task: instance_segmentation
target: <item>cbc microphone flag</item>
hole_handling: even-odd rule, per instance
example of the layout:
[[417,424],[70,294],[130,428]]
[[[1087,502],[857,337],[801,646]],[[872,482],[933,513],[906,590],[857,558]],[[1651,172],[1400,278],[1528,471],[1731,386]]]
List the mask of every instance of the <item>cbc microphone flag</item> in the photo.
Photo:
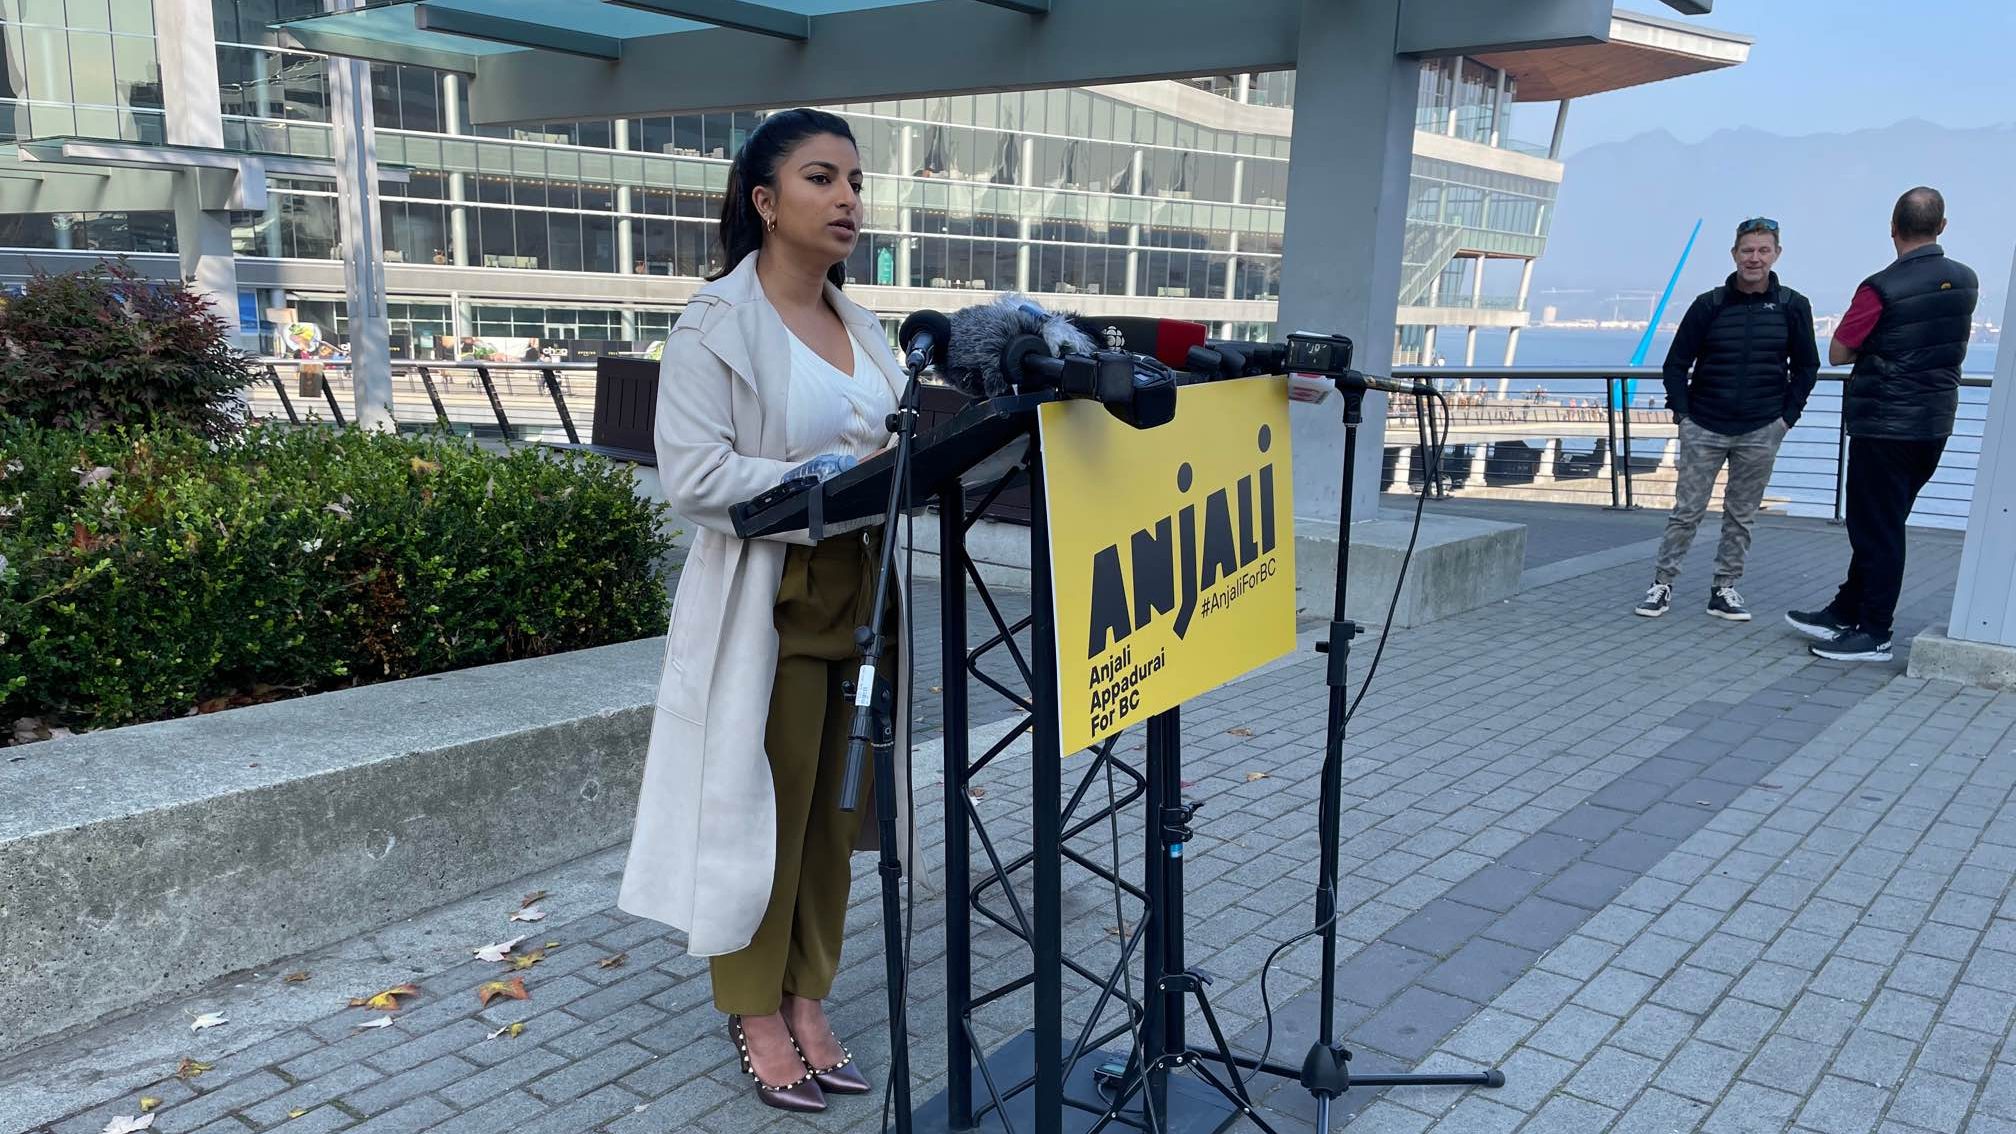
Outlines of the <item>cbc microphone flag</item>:
[[1057,642],[1062,751],[1083,749],[1290,652],[1295,644],[1294,532],[1287,379],[1265,377],[1180,387],[1175,420],[1154,429],[1133,429],[1090,400],[1046,403],[1039,410]]

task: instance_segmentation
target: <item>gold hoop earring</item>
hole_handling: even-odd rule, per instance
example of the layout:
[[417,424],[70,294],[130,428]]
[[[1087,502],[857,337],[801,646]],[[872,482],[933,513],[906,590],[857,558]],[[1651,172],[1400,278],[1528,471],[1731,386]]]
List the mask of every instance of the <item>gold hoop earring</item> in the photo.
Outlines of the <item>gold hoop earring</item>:
[[777,223],[774,216],[766,215],[764,218],[767,232],[774,233],[777,227]]

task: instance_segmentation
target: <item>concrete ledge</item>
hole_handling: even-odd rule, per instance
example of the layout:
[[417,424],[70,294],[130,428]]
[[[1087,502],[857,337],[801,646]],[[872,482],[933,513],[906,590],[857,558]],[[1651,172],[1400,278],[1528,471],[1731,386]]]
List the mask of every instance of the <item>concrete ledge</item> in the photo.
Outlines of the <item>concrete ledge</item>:
[[2016,647],[1949,638],[1946,625],[1937,625],[1914,637],[1908,660],[1907,673],[1913,678],[1954,682],[1994,689],[2016,689]]
[[[1394,622],[1408,628],[1502,600],[1522,589],[1525,526],[1431,514],[1426,516]],[[1350,587],[1350,618],[1383,625],[1412,523],[1412,514],[1392,514],[1353,526]],[[1328,616],[1331,607],[1336,559],[1336,526],[1298,519],[1296,528],[1298,605],[1307,615]],[[988,584],[1028,589],[1028,529],[1019,525],[982,521],[970,531],[966,547]],[[916,575],[926,578],[939,577],[936,517],[918,517]]]
[[632,824],[663,642],[650,640],[93,734],[18,749],[22,762],[0,764],[0,1035],[8,1049],[246,968],[367,932],[488,887],[620,842]]
[[[1520,591],[1524,558],[1525,526],[1431,514],[1423,517],[1420,533],[1393,618],[1395,627],[1413,627],[1507,599]],[[1365,623],[1384,625],[1412,528],[1412,512],[1403,517],[1392,513],[1352,526],[1346,617]],[[1308,614],[1327,617],[1333,606],[1338,545],[1336,525],[1297,519],[1297,568],[1299,604]]]

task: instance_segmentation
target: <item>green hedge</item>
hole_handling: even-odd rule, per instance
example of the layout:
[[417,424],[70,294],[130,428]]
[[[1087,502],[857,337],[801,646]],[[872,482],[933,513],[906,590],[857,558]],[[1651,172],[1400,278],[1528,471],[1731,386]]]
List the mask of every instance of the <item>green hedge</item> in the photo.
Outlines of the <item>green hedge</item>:
[[664,507],[636,497],[628,470],[596,457],[523,447],[502,456],[447,437],[410,438],[352,430],[252,428],[237,440],[215,444],[187,431],[120,430],[96,435],[0,422],[0,722],[30,717],[78,728],[102,728],[258,700],[603,645],[663,633],[666,611]]

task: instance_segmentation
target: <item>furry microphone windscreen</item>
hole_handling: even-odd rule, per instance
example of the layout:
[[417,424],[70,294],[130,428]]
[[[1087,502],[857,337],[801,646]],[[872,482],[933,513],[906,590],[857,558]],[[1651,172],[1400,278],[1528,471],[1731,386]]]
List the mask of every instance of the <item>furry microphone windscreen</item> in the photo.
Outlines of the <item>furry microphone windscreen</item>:
[[1015,377],[1002,371],[1002,355],[1009,342],[1022,334],[1042,337],[1052,356],[1095,351],[1094,342],[1074,325],[1068,315],[1049,312],[1020,295],[1009,293],[992,303],[965,308],[952,314],[945,377],[949,384],[973,397],[1000,397],[1012,392]]

